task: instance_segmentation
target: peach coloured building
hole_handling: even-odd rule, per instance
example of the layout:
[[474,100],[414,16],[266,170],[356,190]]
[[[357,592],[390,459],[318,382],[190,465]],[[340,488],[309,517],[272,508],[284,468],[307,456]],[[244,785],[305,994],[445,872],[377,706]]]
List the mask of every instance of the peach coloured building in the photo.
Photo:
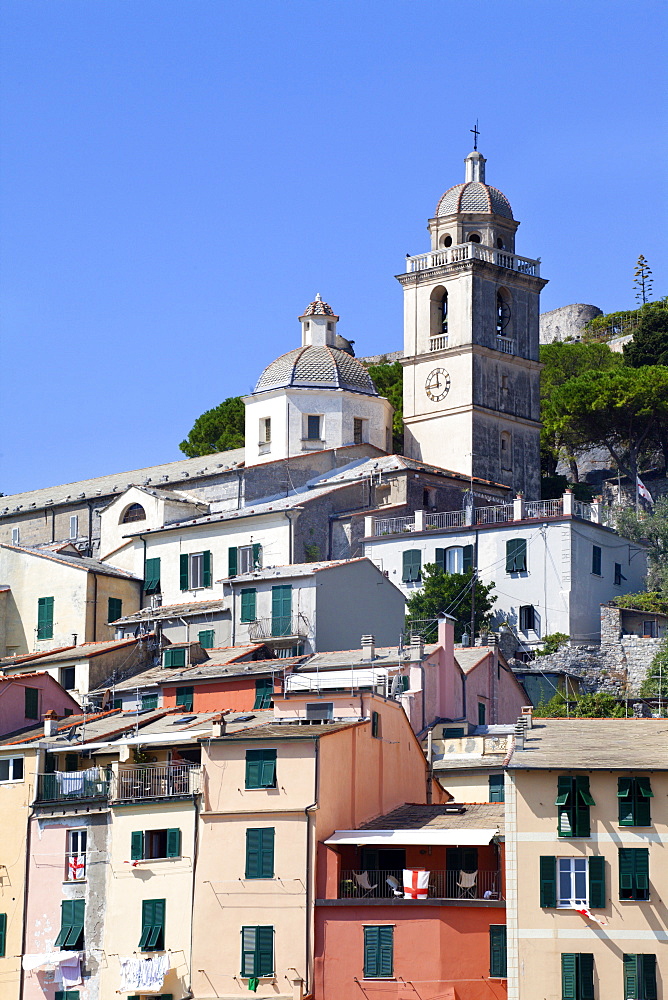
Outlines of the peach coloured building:
[[81,711],[78,703],[47,671],[38,671],[24,674],[0,676],[0,737],[38,723],[48,711],[54,711],[59,718]]
[[319,859],[317,845],[341,827],[352,827],[410,800],[423,802],[432,794],[437,802],[441,791],[430,781],[424,756],[399,704],[364,694],[362,719],[329,723],[279,722],[208,740],[202,743],[202,761],[205,775],[199,860],[196,873],[193,936],[193,993],[197,998],[240,997],[256,986],[258,997],[299,998],[313,990],[316,880]]

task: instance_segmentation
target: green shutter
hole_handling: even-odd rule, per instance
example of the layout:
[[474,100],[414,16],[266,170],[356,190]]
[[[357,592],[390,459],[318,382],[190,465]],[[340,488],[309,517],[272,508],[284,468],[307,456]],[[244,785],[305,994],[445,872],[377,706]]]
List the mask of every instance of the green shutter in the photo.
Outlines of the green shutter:
[[590,836],[590,806],[595,805],[593,798],[590,793],[589,786],[589,777],[580,775],[575,778],[575,804],[574,808],[575,816],[574,835],[578,837],[586,837]]
[[260,749],[260,750],[246,750],[246,788],[250,789],[268,787],[275,787],[276,781],[276,750]]
[[633,795],[632,797],[633,783],[631,777],[618,777],[618,789],[617,793],[618,799],[618,819],[619,825],[629,826],[634,824]]
[[272,637],[277,637],[286,636],[292,634],[292,585],[272,586]]
[[238,559],[238,551],[237,547],[229,547],[228,552],[228,576],[231,577],[237,575]]
[[644,954],[638,955],[639,963],[638,976],[642,989],[642,996],[643,1000],[658,1000],[656,977],[656,956],[653,954]]
[[371,729],[371,734],[373,738],[379,738],[380,734],[380,715],[377,711],[373,711],[371,717],[372,726]]
[[6,940],[7,918],[7,913],[0,913],[0,957],[4,957],[6,952]]
[[589,897],[589,906],[592,908],[605,908],[607,901],[606,896],[605,873],[605,858],[602,856],[591,856],[588,861]]
[[180,707],[187,712],[193,712],[194,696],[194,687],[176,687],[176,707]]
[[497,775],[491,774],[488,776],[489,792],[489,802],[505,802],[504,787],[504,774]]
[[25,713],[25,719],[39,719],[38,704],[39,693],[37,688],[27,687],[24,689]]
[[256,620],[256,591],[253,587],[241,590],[241,622],[252,622]]
[[486,707],[484,703],[478,703],[478,726],[486,726]]
[[634,874],[635,890],[636,894],[635,898],[644,900],[649,898],[649,850],[646,848],[633,849],[634,861]]
[[204,588],[208,588],[212,587],[212,555],[211,551],[203,551],[202,556],[203,571],[202,580],[202,584]]
[[274,939],[274,930],[273,926],[258,926],[256,936],[256,976],[265,976],[272,975],[274,971],[273,951]]
[[441,571],[445,572],[446,567],[445,560],[445,550],[441,548],[435,548],[435,564]]
[[158,705],[158,694],[142,695],[141,702],[141,708],[143,712],[148,710],[152,711],[157,709]]
[[578,969],[579,989],[578,1000],[595,1000],[594,985],[594,961],[593,954],[589,953],[580,953],[578,956]]
[[653,795],[648,777],[638,777],[634,779],[635,803],[636,814],[635,818],[637,826],[651,826],[651,816],[650,799]]
[[394,928],[391,926],[382,926],[378,928],[379,932],[379,975],[382,977],[393,977],[393,936]]
[[144,951],[151,950],[164,950],[164,935],[166,902],[163,898],[142,901],[142,932],[139,944],[139,949]]
[[261,779],[263,787],[276,787],[276,751],[268,750],[264,752],[264,758],[262,764]]
[[550,856],[540,856],[540,906],[543,908],[556,908],[557,904],[557,866],[556,857]]
[[131,860],[139,860],[143,859],[144,849],[144,836],[143,831],[136,831],[131,833]]
[[634,954],[623,954],[624,1000],[638,1000],[638,956]]
[[179,563],[180,567],[180,587],[181,591],[187,591],[189,588],[189,555],[184,553],[180,555],[180,559]]
[[54,596],[38,598],[38,625],[37,640],[50,639],[53,637],[53,622]]
[[83,936],[85,911],[85,900],[62,900],[61,905],[61,928],[55,943],[55,947],[73,950],[77,950]]
[[526,570],[527,564],[526,556],[527,550],[527,543],[525,538],[513,538],[506,541],[506,573],[522,572]]
[[122,616],[122,599],[111,597],[108,600],[108,617],[107,619],[109,623],[116,621]]
[[186,663],[186,649],[183,647],[167,647],[163,653],[163,663],[164,667],[185,667]]
[[576,955],[573,953],[562,953],[561,958],[562,988],[562,1000],[580,1000],[577,991],[577,968]]
[[255,700],[253,708],[256,710],[270,708],[273,696],[273,677],[268,678],[258,678],[255,682]]
[[465,573],[473,569],[473,545],[468,545],[463,547],[463,572]]
[[181,830],[178,828],[167,829],[167,837],[166,856],[169,858],[176,858],[181,856]]
[[592,547],[592,567],[591,572],[595,575],[601,575],[601,547],[594,545]]
[[489,929],[490,939],[490,977],[506,978],[507,974],[507,956],[506,933],[506,925],[490,925]]
[[246,978],[255,977],[256,927],[242,927],[242,951],[241,976]]
[[265,878],[274,878],[274,843],[275,833],[274,828],[264,828],[256,829],[248,828],[246,832],[246,868],[245,875],[246,879]]
[[407,550],[403,552],[403,563],[402,582],[419,582],[421,578],[421,554],[420,550]]
[[515,571],[515,563],[516,539],[513,538],[506,541],[506,568],[505,566],[506,573],[511,573]]
[[159,589],[160,583],[160,557],[146,559],[145,563],[144,580],[144,589],[145,593],[154,593]]
[[379,958],[379,927],[364,927],[364,978],[374,978],[378,976]]
[[[80,1000],[80,990],[67,990],[65,991],[55,991],[55,1000]],[[133,998],[129,996],[128,1000],[133,1000]],[[141,998],[137,997],[136,1000],[141,1000]]]
[[203,630],[198,633],[198,640],[202,649],[210,649],[214,647],[215,639],[215,630]]
[[252,545],[253,567],[255,569],[260,569],[262,562],[262,546],[258,543]]

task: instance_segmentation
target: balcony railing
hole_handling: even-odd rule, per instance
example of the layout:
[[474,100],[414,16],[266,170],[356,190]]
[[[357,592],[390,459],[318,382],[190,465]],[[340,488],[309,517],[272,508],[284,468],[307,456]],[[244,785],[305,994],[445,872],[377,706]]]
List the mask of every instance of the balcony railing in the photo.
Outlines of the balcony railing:
[[110,775],[105,769],[95,767],[85,771],[61,772],[37,775],[37,788],[36,801],[41,802],[56,802],[86,799],[106,800],[110,792]]
[[503,335],[497,334],[496,341],[496,348],[499,352],[514,355],[514,340]]
[[443,335],[440,335],[431,337],[429,343],[429,348],[430,352],[448,349],[448,334]]
[[[472,886],[470,877],[462,879],[460,871],[448,870],[432,870],[429,876],[428,893],[427,898],[460,900],[473,899],[501,899],[501,871],[491,871],[479,870]],[[403,870],[356,871],[342,871],[339,886],[339,899],[358,899],[399,898],[395,893],[400,891],[403,898]],[[364,887],[366,881],[374,888],[370,890]],[[399,886],[395,892],[395,883]],[[359,877],[363,877],[360,885]]]
[[457,264],[468,260],[479,259],[516,272],[534,276],[540,276],[540,261],[521,257],[505,250],[501,250],[481,243],[465,243],[424,254],[406,258],[406,273],[412,273],[438,267]]
[[274,639],[296,639],[308,637],[310,627],[307,618],[301,613],[287,615],[279,615],[267,618],[258,619],[253,622],[248,623],[249,637],[252,641],[262,641]]
[[199,765],[149,765],[144,767],[119,770],[113,796],[114,800],[135,800],[189,796],[199,791],[201,771]]
[[458,511],[450,511],[428,514],[425,517],[425,523],[427,527],[436,528],[441,528],[462,527],[466,525],[466,510],[460,510]]
[[414,516],[404,516],[406,517],[384,518],[378,518],[374,519],[374,534],[377,535],[402,533],[403,532],[413,530],[415,525],[415,520]]

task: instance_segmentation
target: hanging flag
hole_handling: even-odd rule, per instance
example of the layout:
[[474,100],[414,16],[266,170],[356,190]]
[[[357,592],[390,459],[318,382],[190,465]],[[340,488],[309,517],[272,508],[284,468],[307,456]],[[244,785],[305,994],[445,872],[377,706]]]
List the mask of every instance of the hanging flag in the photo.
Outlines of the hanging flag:
[[596,922],[602,926],[607,926],[607,920],[601,917],[592,914],[590,910],[586,907],[578,907],[573,907],[576,911],[584,917],[591,920]]
[[637,477],[637,486],[638,496],[645,500],[652,505],[654,502],[650,492],[649,491],[642,481],[638,475]]

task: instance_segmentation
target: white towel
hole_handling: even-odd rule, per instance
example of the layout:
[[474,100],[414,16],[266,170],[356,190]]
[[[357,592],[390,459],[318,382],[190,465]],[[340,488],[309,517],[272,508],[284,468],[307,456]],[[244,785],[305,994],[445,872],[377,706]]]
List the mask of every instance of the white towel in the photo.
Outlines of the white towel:
[[61,959],[56,970],[56,982],[66,991],[82,983],[80,964],[80,956],[78,952],[69,952],[67,959]]
[[120,992],[129,992],[133,990],[140,990],[144,992],[161,992],[165,976],[170,966],[169,954],[165,953],[148,959],[140,959],[135,957],[119,958],[121,969],[121,975]]

